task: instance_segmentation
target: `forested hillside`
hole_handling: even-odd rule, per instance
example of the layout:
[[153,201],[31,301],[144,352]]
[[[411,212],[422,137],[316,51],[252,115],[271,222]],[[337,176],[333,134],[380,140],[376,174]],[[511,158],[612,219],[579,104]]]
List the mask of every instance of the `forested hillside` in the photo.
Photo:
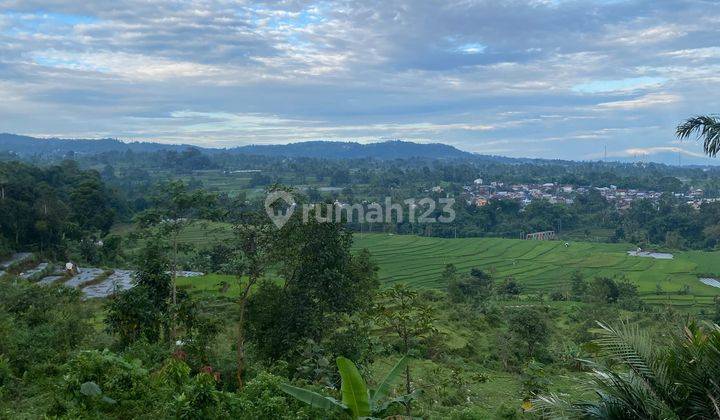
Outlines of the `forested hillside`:
[[81,170],[74,161],[66,161],[56,166],[40,167],[14,162],[0,164],[0,231],[3,254],[7,255],[11,249],[20,250],[35,250],[62,255],[69,241],[78,241],[90,236],[101,238],[106,235],[118,217],[127,216],[127,206],[120,196],[102,181],[99,173],[91,170]]
[[[713,416],[706,384],[717,372],[709,355],[692,373],[662,364],[717,350],[717,327],[698,327],[702,322],[720,320],[720,306],[711,280],[720,277],[714,233],[701,227],[716,224],[718,203],[704,203],[698,210],[688,207],[671,192],[692,185],[715,185],[708,172],[691,168],[629,167],[626,173],[604,165],[521,165],[510,174],[501,162],[480,166],[460,162],[292,159],[250,156],[244,161],[189,150],[148,153],[112,153],[38,165],[13,161],[0,163],[4,271],[0,278],[0,414],[7,417],[122,418],[341,418],[410,416],[432,418],[551,418],[571,412],[570,418],[617,407],[616,396],[645,391],[623,373],[640,359],[653,368],[635,375],[671,375],[658,382],[645,412],[652,419],[661,405],[679,416]],[[600,184],[607,181],[666,190],[660,201],[641,200],[627,209],[617,209],[597,191],[579,195],[571,205],[540,200],[523,206],[507,198],[479,207],[459,199],[455,223],[420,226],[392,221],[388,224],[304,222],[298,212],[281,229],[271,223],[264,207],[264,191],[290,191],[300,203],[364,202],[386,194],[426,194],[439,198],[463,194],[479,175],[511,182],[534,182],[571,177],[581,183]],[[560,241],[541,242],[468,237],[498,235],[500,230],[553,228],[559,218],[563,224]],[[660,261],[626,253],[655,242],[674,258]],[[349,386],[383,390],[359,405],[341,391]],[[667,390],[670,383],[687,383],[697,403],[690,405]],[[603,244],[582,241],[585,229],[610,231]],[[678,234],[669,242],[666,232],[672,225]],[[640,352],[631,358],[617,348]],[[680,251],[693,246],[706,251]]]

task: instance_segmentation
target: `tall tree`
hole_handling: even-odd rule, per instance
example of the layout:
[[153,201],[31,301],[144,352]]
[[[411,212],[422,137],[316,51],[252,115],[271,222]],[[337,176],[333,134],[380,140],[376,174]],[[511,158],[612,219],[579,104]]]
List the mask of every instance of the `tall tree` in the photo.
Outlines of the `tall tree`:
[[235,238],[237,248],[226,270],[235,274],[240,290],[238,301],[239,318],[237,325],[236,381],[239,389],[243,388],[244,383],[243,378],[245,367],[245,341],[246,337],[245,328],[246,309],[249,296],[251,290],[263,276],[268,266],[271,262],[272,249],[274,234],[272,227],[266,220],[257,218],[254,223],[247,220],[240,221],[234,226]]
[[186,184],[181,181],[173,181],[160,185],[152,198],[153,206],[136,217],[140,227],[148,231],[153,238],[169,237],[172,254],[170,269],[172,277],[171,288],[171,299],[173,307],[173,336],[174,332],[177,305],[177,289],[176,285],[178,266],[178,259],[182,245],[179,239],[181,234],[190,226],[203,219],[211,219],[215,217],[215,209],[216,195],[199,190],[190,190]]
[[[378,307],[378,312],[377,322],[388,331],[396,335],[400,340],[401,351],[406,355],[410,354],[414,349],[418,341],[436,331],[434,324],[435,319],[432,308],[420,299],[416,292],[401,284],[397,285],[383,292]],[[405,391],[408,395],[413,393],[410,366],[405,365]],[[410,401],[406,401],[406,414],[410,416],[411,410]]]
[[321,223],[311,219],[305,224],[298,218],[292,218],[282,229],[274,231],[276,236],[272,254],[277,274],[283,283],[266,281],[260,282],[256,292],[251,294],[248,303],[248,332],[254,339],[260,355],[270,359],[277,359],[288,354],[308,338],[319,342],[336,327],[342,314],[352,314],[370,307],[373,296],[379,286],[376,266],[370,261],[368,252],[351,253],[352,234],[339,223]]
[[163,250],[156,241],[150,241],[147,246],[143,248],[137,262],[139,267],[136,276],[136,287],[116,294],[107,303],[108,314],[105,321],[109,331],[118,333],[121,343],[127,345],[140,338],[144,338],[151,342],[157,342],[168,329],[167,316],[170,298],[170,276],[167,272],[168,262]]

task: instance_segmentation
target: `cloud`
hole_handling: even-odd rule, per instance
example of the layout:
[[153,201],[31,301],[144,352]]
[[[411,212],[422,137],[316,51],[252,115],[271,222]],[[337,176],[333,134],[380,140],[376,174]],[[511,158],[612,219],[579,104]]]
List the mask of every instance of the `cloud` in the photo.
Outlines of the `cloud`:
[[701,153],[693,152],[678,147],[658,146],[659,147],[637,148],[632,148],[626,149],[620,153],[616,153],[612,156],[623,156],[627,157],[636,156],[648,156],[657,154],[662,153],[673,153],[685,155],[685,156],[698,157],[702,158],[706,156]]
[[640,108],[645,108],[671,104],[678,102],[681,98],[677,95],[659,93],[655,94],[648,94],[635,99],[631,99],[607,102],[600,103],[596,106],[601,109],[624,110],[632,110]]
[[110,74],[133,80],[159,80],[171,78],[208,77],[221,74],[222,70],[215,66],[198,63],[168,60],[145,55],[131,54],[119,52],[103,52],[79,53],[64,51],[48,50],[31,53],[30,57],[33,62],[39,65],[49,67]]
[[[607,142],[610,150],[645,149],[672,141],[675,124],[691,114],[718,112],[720,100],[714,93],[720,80],[720,6],[717,2],[633,0],[459,0],[418,2],[410,0],[308,0],[228,2],[224,0],[116,1],[0,0],[0,131],[86,137],[95,136],[215,145],[284,142],[318,138],[369,141],[387,137],[447,142],[472,151],[503,150],[507,155],[573,158],[598,152],[593,140]],[[534,141],[543,147],[526,147]]]
[[169,115],[150,118],[139,117],[133,122],[129,122],[128,126],[153,126],[152,131],[136,130],[129,130],[124,134],[132,138],[144,137],[158,133],[177,139],[189,134],[194,138],[206,139],[207,144],[220,147],[235,146],[240,132],[245,142],[256,144],[283,142],[293,142],[314,139],[352,139],[363,143],[375,141],[379,139],[411,139],[423,142],[431,141],[439,135],[453,131],[478,132],[495,130],[495,126],[476,122],[454,123],[413,122],[407,123],[340,124],[328,121],[282,118],[276,115],[258,114],[235,114],[223,112],[202,112],[184,110],[171,112]]
[[576,85],[572,87],[573,91],[585,93],[602,93],[609,92],[628,91],[647,88],[660,87],[667,79],[660,77],[637,77],[635,78],[631,78],[615,80],[596,80],[589,82]]
[[650,27],[632,28],[633,29],[623,28],[613,30],[607,41],[609,43],[631,46],[635,46],[662,42],[676,39],[687,35],[687,31],[680,24],[667,24]]

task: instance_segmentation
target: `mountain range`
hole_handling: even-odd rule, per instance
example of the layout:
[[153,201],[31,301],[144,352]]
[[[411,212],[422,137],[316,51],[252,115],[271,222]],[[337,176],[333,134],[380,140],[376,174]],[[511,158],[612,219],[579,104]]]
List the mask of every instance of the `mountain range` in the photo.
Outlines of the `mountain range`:
[[21,156],[52,156],[73,154],[94,154],[115,151],[152,152],[163,150],[173,150],[178,151],[195,148],[207,153],[222,153],[259,155],[281,157],[300,157],[342,159],[373,158],[380,159],[416,158],[453,159],[471,158],[477,155],[463,151],[451,146],[437,143],[423,144],[397,140],[378,143],[362,144],[354,142],[311,141],[278,145],[249,145],[225,149],[201,147],[184,144],[166,144],[147,142],[125,142],[115,139],[67,139],[51,138],[47,139],[4,133],[0,137],[0,151],[14,153]]
[[[154,152],[163,150],[182,151],[192,147],[208,154],[222,153],[271,156],[276,157],[301,157],[335,159],[352,159],[371,158],[383,160],[406,158],[445,159],[481,159],[499,162],[514,163],[552,161],[547,159],[523,158],[514,158],[471,153],[446,144],[436,143],[416,143],[407,141],[395,140],[364,144],[346,141],[309,141],[285,144],[261,145],[249,145],[230,148],[217,148],[203,147],[187,144],[167,144],[151,142],[127,142],[109,138],[99,139],[78,139],[40,138],[0,132],[0,152],[9,152],[24,157],[54,157],[78,154],[89,155],[113,151]],[[693,156],[679,156],[673,152],[661,152],[641,158],[613,158],[615,162],[631,163],[639,161],[648,161],[676,165],[680,162],[684,165],[720,165],[720,160]]]

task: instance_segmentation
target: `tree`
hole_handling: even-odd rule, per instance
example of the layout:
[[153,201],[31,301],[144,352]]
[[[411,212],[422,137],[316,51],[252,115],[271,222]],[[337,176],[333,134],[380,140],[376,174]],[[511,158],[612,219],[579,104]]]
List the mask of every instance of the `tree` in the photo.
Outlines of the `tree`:
[[494,281],[491,274],[483,270],[476,268],[472,268],[469,276],[464,276],[457,278],[448,285],[448,292],[451,299],[455,302],[465,302],[470,301],[477,304],[481,304],[491,297],[494,290]]
[[103,233],[107,233],[112,225],[115,214],[114,210],[110,206],[107,195],[104,190],[104,186],[97,173],[93,171],[93,176],[85,179],[72,189],[70,196],[70,205],[73,215],[72,220],[79,224],[82,229],[87,230],[100,229]]
[[688,119],[683,123],[677,126],[676,135],[681,139],[686,139],[695,133],[698,139],[702,139],[704,152],[711,157],[715,157],[720,150],[720,120],[717,116],[703,115],[699,115]]
[[237,325],[237,358],[236,380],[239,389],[243,389],[243,375],[245,367],[245,323],[246,309],[250,291],[263,276],[267,267],[272,262],[271,258],[273,242],[273,232],[270,225],[266,223],[250,223],[239,223],[234,226],[237,248],[236,252],[226,270],[234,273],[241,291],[238,301],[239,318]]
[[[398,336],[401,344],[400,350],[406,355],[411,354],[418,341],[437,331],[434,326],[435,318],[431,307],[424,303],[416,292],[401,284],[396,285],[382,293],[381,302],[378,306],[378,324]],[[406,394],[412,394],[412,390],[410,366],[406,366],[405,375]],[[406,407],[406,413],[410,416],[410,408],[409,401]]]
[[136,287],[116,294],[108,300],[107,305],[108,314],[105,320],[108,330],[118,334],[122,345],[127,345],[142,338],[155,343],[161,339],[163,331],[167,329],[167,314],[169,307],[171,292],[170,280],[171,276],[167,273],[168,263],[163,251],[156,242],[149,242],[148,246],[143,249],[138,261],[138,270],[136,276]]
[[457,279],[458,273],[456,266],[453,264],[446,264],[443,272],[441,275],[441,279],[442,283],[449,287],[449,285],[454,283]]
[[590,284],[588,290],[588,298],[593,301],[598,301],[602,303],[613,303],[618,300],[620,293],[617,283],[613,279],[605,277],[596,277]]
[[317,393],[312,391],[286,384],[279,384],[281,390],[299,400],[318,408],[325,410],[330,413],[342,412],[354,419],[361,419],[377,417],[387,410],[393,403],[401,403],[406,404],[412,399],[416,397],[417,393],[403,395],[381,403],[385,399],[393,384],[407,365],[407,360],[404,356],[390,371],[380,384],[376,390],[370,390],[353,362],[343,357],[339,357],[336,361],[341,378],[341,401]]
[[153,207],[136,216],[139,226],[147,230],[155,230],[150,234],[156,238],[170,237],[172,256],[170,267],[172,277],[171,288],[171,299],[173,307],[172,335],[176,335],[175,331],[177,302],[177,290],[176,285],[179,253],[181,246],[179,239],[180,234],[187,228],[202,218],[211,219],[214,215],[213,211],[217,196],[198,190],[192,191],[181,181],[172,181],[159,186],[153,198]]
[[576,270],[571,276],[571,295],[573,299],[578,300],[583,300],[587,292],[587,285],[581,272]]
[[535,356],[538,346],[546,344],[550,337],[551,332],[546,308],[542,308],[533,306],[526,306],[512,312],[508,319],[508,328],[514,339],[518,340],[524,344],[526,357],[532,358]]
[[512,277],[508,277],[498,286],[497,291],[499,295],[510,297],[515,297],[521,294],[522,289],[521,285]]
[[319,223],[311,217],[309,223],[303,223],[298,217],[290,220],[282,229],[274,230],[275,240],[271,257],[277,275],[282,282],[260,281],[248,300],[247,307],[248,334],[254,341],[260,357],[275,360],[287,355],[309,338],[319,343],[337,326],[342,316],[361,312],[370,308],[379,283],[377,276],[377,268],[366,251],[351,254],[352,234],[339,223]]

